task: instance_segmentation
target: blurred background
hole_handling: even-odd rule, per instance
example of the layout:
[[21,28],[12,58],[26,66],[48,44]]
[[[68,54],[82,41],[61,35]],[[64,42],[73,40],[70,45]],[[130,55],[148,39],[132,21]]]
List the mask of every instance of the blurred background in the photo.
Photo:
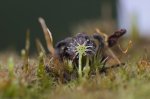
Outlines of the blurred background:
[[20,51],[25,45],[25,37],[27,29],[30,29],[31,42],[31,46],[32,52],[35,48],[35,38],[39,38],[44,45],[45,43],[44,36],[38,20],[39,17],[43,17],[45,20],[47,25],[51,31],[54,39],[54,43],[65,38],[66,37],[79,32],[86,32],[91,33],[95,32],[95,28],[99,28],[100,30],[109,34],[119,28],[126,28],[129,35],[133,35],[136,39],[140,35],[145,34],[142,36],[148,35],[150,30],[149,26],[150,22],[150,15],[148,12],[150,1],[148,0],[137,1],[135,0],[23,0],[4,0],[0,2],[0,50],[10,49],[14,49]]

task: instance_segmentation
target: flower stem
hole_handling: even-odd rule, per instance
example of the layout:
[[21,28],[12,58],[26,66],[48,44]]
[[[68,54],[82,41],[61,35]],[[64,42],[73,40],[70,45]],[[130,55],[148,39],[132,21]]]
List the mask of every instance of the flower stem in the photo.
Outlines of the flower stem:
[[78,61],[79,65],[78,70],[79,80],[83,79],[82,78],[82,54],[79,54],[79,61],[78,59],[79,63]]

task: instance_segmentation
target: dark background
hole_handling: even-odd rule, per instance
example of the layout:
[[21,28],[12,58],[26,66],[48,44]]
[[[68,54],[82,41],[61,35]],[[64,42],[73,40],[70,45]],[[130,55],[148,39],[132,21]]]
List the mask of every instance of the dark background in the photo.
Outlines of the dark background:
[[52,33],[54,40],[55,38],[55,43],[60,40],[71,34],[69,30],[72,25],[79,22],[83,20],[88,20],[98,18],[100,18],[100,11],[101,5],[105,2],[111,2],[113,11],[113,15],[112,17],[116,18],[116,11],[115,2],[117,0],[5,0],[1,0],[0,3],[0,50],[4,50],[6,49],[13,48],[17,50],[24,48],[25,38],[25,34],[28,28],[29,30],[30,28],[31,38],[31,50],[35,49],[34,42],[36,37],[40,38],[42,41],[42,43],[46,43],[44,41],[44,36],[41,28],[39,23],[38,22],[38,17],[42,16],[45,20]]

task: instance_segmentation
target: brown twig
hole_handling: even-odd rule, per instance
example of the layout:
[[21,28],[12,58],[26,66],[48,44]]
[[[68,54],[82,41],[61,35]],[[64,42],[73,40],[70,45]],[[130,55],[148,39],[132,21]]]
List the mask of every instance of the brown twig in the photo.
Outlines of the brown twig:
[[36,42],[36,46],[39,54],[40,53],[42,52],[45,56],[46,52],[42,44],[38,38],[37,38],[35,42]]
[[96,32],[105,37],[105,44],[104,42],[106,49],[107,47],[108,51],[112,56],[118,63],[119,64],[121,64],[120,60],[118,58],[110,48],[109,49],[108,42],[108,37],[109,39],[108,35],[105,34],[107,33],[103,33],[97,28],[96,27]]
[[131,39],[128,43],[128,45],[126,49],[124,51],[121,47],[120,44],[117,44],[122,53],[126,54],[128,51],[132,46],[132,42]]
[[30,33],[29,28],[26,33],[26,39],[25,48],[26,52],[26,56],[27,58],[29,54],[30,42]]
[[26,48],[21,51],[23,52],[21,52],[24,63],[24,64],[23,68],[25,72],[27,72],[29,68],[29,56],[30,42],[30,32],[31,31],[27,30],[26,35],[25,47]]
[[48,29],[46,24],[43,18],[42,19],[40,16],[39,21],[42,27],[45,37],[46,43],[47,43],[47,47],[49,51],[53,56],[55,52],[55,50],[53,46],[53,41],[52,34],[49,29]]

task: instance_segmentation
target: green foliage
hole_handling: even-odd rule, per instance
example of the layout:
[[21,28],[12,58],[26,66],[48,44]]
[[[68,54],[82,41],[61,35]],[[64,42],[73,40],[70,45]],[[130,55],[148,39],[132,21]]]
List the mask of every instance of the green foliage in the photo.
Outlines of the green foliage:
[[44,90],[46,88],[50,88],[52,85],[52,78],[47,74],[45,70],[44,59],[44,54],[41,52],[39,55],[39,60],[37,72],[38,81],[38,85],[40,89]]
[[12,77],[14,74],[14,61],[12,57],[11,56],[8,60],[8,68],[10,77]]
[[70,72],[72,72],[74,67],[73,62],[72,60],[64,60],[65,69]]

